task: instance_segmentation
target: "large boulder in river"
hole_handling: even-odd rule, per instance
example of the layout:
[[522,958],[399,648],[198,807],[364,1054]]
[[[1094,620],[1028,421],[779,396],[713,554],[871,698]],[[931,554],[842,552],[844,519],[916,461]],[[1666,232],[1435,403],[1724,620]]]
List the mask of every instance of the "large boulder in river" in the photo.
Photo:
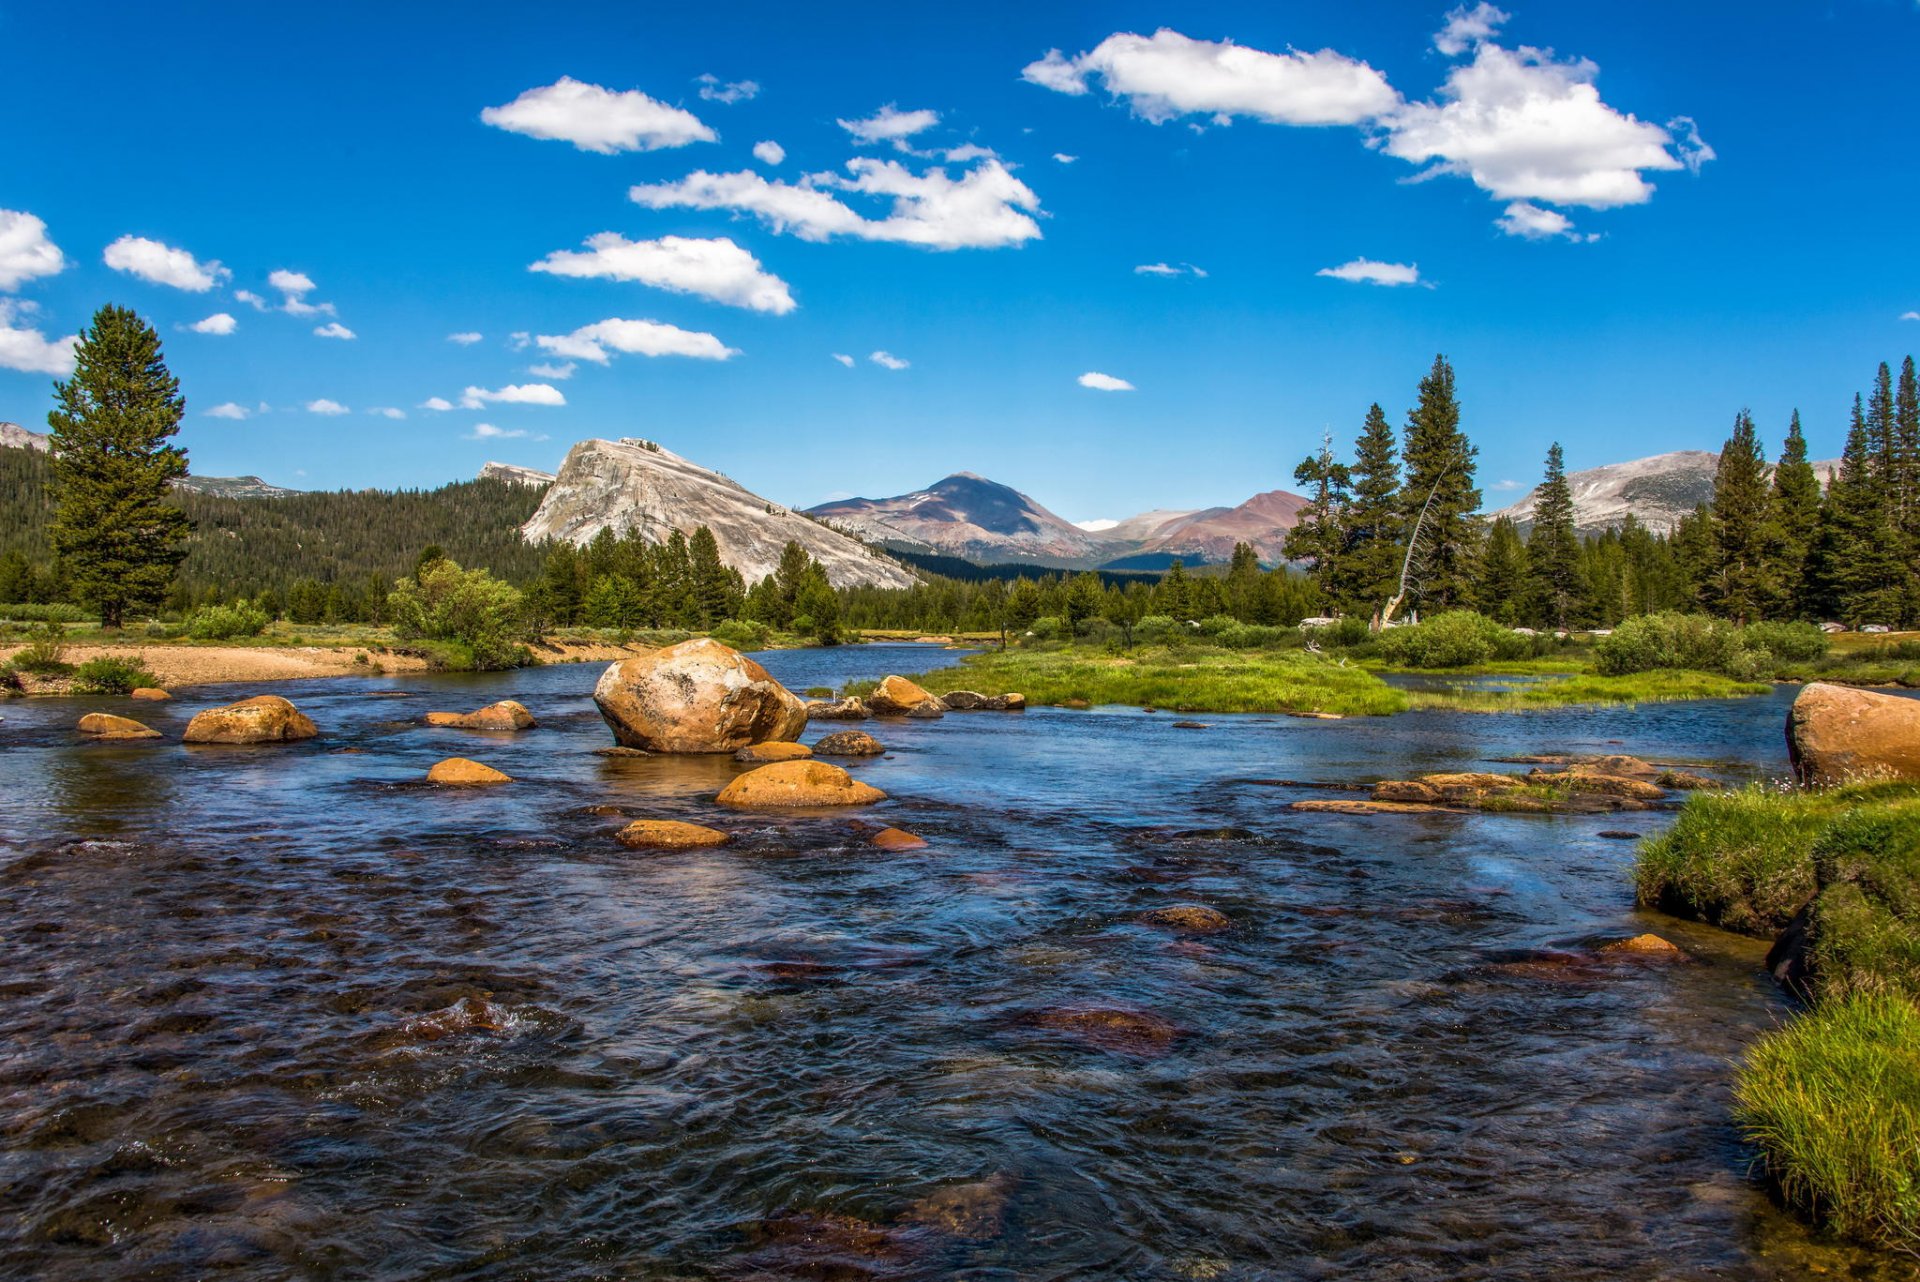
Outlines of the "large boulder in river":
[[610,665],[593,691],[595,702],[620,745],[662,753],[731,753],[755,743],[797,740],[808,721],[805,705],[776,681],[760,665],[718,641],[700,637]]
[[430,712],[426,714],[426,722],[432,726],[489,731],[518,731],[533,728],[538,724],[525,706],[514,700],[503,700],[469,713]]
[[226,744],[254,744],[298,741],[314,737],[319,733],[313,722],[298,711],[292,703],[280,696],[262,695],[219,708],[204,710],[191,719],[182,737],[185,743]]
[[867,697],[866,702],[874,714],[880,716],[937,716],[946,709],[944,702],[913,682],[896,675],[888,675]]
[[841,756],[879,756],[886,750],[878,741],[864,731],[848,730],[825,735],[813,745],[814,755]]
[[511,777],[492,767],[470,759],[457,757],[442,760],[431,767],[427,776],[428,782],[436,785],[465,787],[476,786],[488,786],[512,782]]
[[972,691],[959,690],[940,697],[947,709],[957,711],[1019,711],[1025,708],[1025,695],[1014,693],[991,696]]
[[1811,683],[1802,690],[1789,711],[1786,730],[1789,754],[1796,777],[1806,784],[1831,785],[1858,779],[1887,778],[1920,781],[1920,700],[1823,683]]
[[866,805],[886,799],[883,791],[854,779],[842,768],[815,759],[765,765],[736,777],[717,797],[719,804],[749,808],[800,808]]
[[77,727],[80,732],[98,738],[115,740],[160,737],[160,733],[143,723],[133,719],[105,713],[90,713],[81,717]]

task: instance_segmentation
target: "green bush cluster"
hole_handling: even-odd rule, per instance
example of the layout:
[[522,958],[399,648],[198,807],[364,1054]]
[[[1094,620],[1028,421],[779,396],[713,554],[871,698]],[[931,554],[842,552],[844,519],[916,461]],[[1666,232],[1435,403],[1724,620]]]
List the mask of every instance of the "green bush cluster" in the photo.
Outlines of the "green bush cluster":
[[448,666],[466,666],[485,671],[524,665],[530,656],[519,635],[522,621],[522,594],[483,569],[465,570],[449,559],[442,558],[423,565],[416,577],[398,580],[388,598],[388,609],[396,635],[403,639],[424,639],[446,643],[455,648],[455,661]]
[[190,615],[185,624],[185,634],[197,640],[222,640],[260,635],[271,622],[267,612],[255,604],[241,602],[231,605],[214,605],[201,608]]
[[82,662],[74,671],[74,688],[81,693],[109,695],[125,695],[137,688],[158,686],[158,678],[138,660],[114,657],[99,657]]
[[1501,660],[1512,660],[1532,657],[1541,651],[1536,638],[1517,632],[1477,612],[1461,610],[1441,613],[1413,626],[1391,629],[1379,635],[1376,644],[1378,654],[1395,666],[1419,668],[1460,668]]
[[1810,662],[1826,655],[1827,637],[1811,623],[1758,623],[1746,627],[1704,615],[1667,612],[1629,618],[1595,644],[1595,666],[1602,675],[1623,675],[1660,669],[1689,669],[1716,672],[1742,680],[1762,679],[1786,664]]
[[65,603],[14,603],[0,605],[0,620],[23,623],[42,622],[65,623],[83,623],[92,616],[81,606]]
[[728,619],[714,626],[709,634],[713,639],[734,649],[743,651],[763,649],[770,639],[770,630],[763,624],[751,621]]
[[56,622],[43,622],[28,628],[28,643],[13,655],[8,662],[13,670],[43,675],[60,675],[71,671],[71,665],[65,661],[64,629]]

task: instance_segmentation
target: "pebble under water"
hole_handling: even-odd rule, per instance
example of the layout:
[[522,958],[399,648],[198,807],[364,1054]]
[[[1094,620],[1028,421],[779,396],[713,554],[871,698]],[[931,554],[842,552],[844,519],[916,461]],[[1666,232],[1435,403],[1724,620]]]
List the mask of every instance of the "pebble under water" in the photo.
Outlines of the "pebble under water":
[[[1632,910],[1629,843],[1599,833],[1662,828],[1672,815],[1359,817],[1286,811],[1309,791],[1279,780],[1351,783],[1546,751],[1615,752],[1706,764],[1731,780],[1781,774],[1787,691],[1750,700],[1488,716],[1439,712],[1337,722],[1210,715],[1202,732],[1138,710],[1033,710],[866,723],[890,755],[845,764],[892,797],[872,810],[797,817],[723,812],[710,799],[741,767],[727,759],[603,758],[592,665],[492,675],[371,677],[278,685],[324,732],[310,744],[188,749],[177,738],[192,711],[261,690],[203,687],[134,711],[124,700],[29,700],[0,708],[0,1277],[49,1279],[646,1279],[1895,1278],[1905,1265],[1824,1245],[1769,1203],[1727,1113],[1732,1059],[1789,1011],[1758,968],[1765,945]],[[793,689],[949,662],[947,651],[874,646],[760,656]],[[632,817],[688,818],[740,834],[722,849],[655,854],[622,849],[612,834]],[[520,736],[425,728],[421,716],[512,697],[541,722]],[[1651,929],[1697,957],[1679,967],[1594,961],[1595,943]],[[454,754],[499,766],[517,781],[488,791],[427,788],[426,767]],[[167,740],[81,743],[72,723],[90,709],[142,716]],[[1232,928],[1205,934],[1142,918],[1190,903],[1224,912]],[[882,823],[926,836],[926,850],[880,853],[866,839]]]

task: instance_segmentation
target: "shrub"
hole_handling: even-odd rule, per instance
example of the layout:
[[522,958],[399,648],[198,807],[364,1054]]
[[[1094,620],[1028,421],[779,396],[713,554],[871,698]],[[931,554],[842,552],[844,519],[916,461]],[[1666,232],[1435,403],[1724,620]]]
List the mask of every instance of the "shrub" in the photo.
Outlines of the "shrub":
[[1858,996],[1826,1003],[1755,1042],[1740,1070],[1735,1089],[1736,1119],[1765,1154],[1767,1170],[1787,1202],[1844,1236],[1911,1251],[1920,1248],[1920,1013],[1909,999],[1887,996]]
[[1044,616],[1035,619],[1028,630],[1036,640],[1049,640],[1059,636],[1063,627],[1061,619],[1056,616]]
[[138,660],[113,657],[100,657],[84,661],[74,672],[74,687],[81,692],[111,695],[125,695],[135,688],[159,685],[158,678]]
[[1190,630],[1169,616],[1150,615],[1142,618],[1134,625],[1133,634],[1136,642],[1145,645],[1162,645],[1178,636],[1183,636]]
[[16,622],[82,623],[93,617],[82,607],[67,603],[16,603],[0,605],[0,618]]
[[266,612],[253,604],[242,601],[233,605],[217,605],[204,607],[194,612],[186,621],[186,634],[197,640],[219,640],[260,635],[271,622]]
[[1345,649],[1354,649],[1372,646],[1375,637],[1369,620],[1355,616],[1344,616],[1331,626],[1313,630],[1313,638],[1324,646],[1328,645]]
[[492,670],[525,664],[529,653],[517,640],[522,603],[520,593],[483,569],[466,570],[444,557],[423,566],[416,579],[400,579],[388,599],[388,610],[396,635],[403,639],[420,638],[451,642],[470,653],[473,668]]
[[1779,671],[1784,664],[1813,662],[1825,656],[1829,642],[1816,626],[1806,623],[1757,623],[1743,628],[1709,616],[1668,613],[1632,617],[1595,644],[1596,669],[1604,675],[1624,675],[1658,669],[1690,669],[1722,673],[1743,680],[1760,679]]
[[1526,648],[1526,640],[1495,621],[1472,611],[1449,611],[1411,627],[1389,630],[1378,637],[1378,652],[1392,664],[1421,668],[1455,668],[1484,663],[1499,657],[1517,657],[1517,651]]
[[1230,615],[1216,614],[1199,621],[1198,633],[1208,637],[1218,637],[1230,629],[1238,625],[1238,621]]
[[27,629],[28,644],[13,655],[9,663],[17,671],[48,675],[64,674],[71,671],[71,665],[65,662],[64,629],[59,623],[42,622]]
[[1784,663],[1808,663],[1824,658],[1829,648],[1829,639],[1815,624],[1804,622],[1762,622],[1749,625],[1740,632],[1744,648],[1769,655],[1773,660]]
[[1811,915],[1809,971],[1821,998],[1886,992],[1920,999],[1920,812],[1920,806],[1909,810],[1863,806],[1847,810],[1822,833],[1811,851],[1818,891]]
[[729,619],[715,625],[710,631],[710,636],[715,640],[736,650],[755,650],[764,648],[769,638],[769,629],[762,623]]

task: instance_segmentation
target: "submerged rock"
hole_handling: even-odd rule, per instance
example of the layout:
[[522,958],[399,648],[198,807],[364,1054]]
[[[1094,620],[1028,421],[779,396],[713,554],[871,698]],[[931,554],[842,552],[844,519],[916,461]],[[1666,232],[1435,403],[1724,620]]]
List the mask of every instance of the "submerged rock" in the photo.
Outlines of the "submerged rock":
[[1142,914],[1141,920],[1149,924],[1169,927],[1194,933],[1217,933],[1231,929],[1233,923],[1225,914],[1204,905],[1182,904],[1155,909]]
[[810,760],[779,763],[763,766],[736,777],[717,796],[719,804],[747,808],[787,808],[834,807],[868,805],[885,799],[886,793],[854,779],[841,767]]
[[183,742],[213,744],[252,744],[299,741],[317,736],[318,732],[313,722],[298,711],[292,703],[280,696],[262,695],[219,708],[204,710],[193,717],[182,736]]
[[916,684],[896,675],[889,675],[868,695],[866,703],[876,716],[906,716],[937,717],[946,710],[946,704]]
[[1073,1006],[1037,1012],[1027,1021],[1037,1028],[1068,1033],[1102,1049],[1138,1056],[1158,1055],[1169,1049],[1180,1035],[1179,1026],[1154,1013],[1129,1008],[1102,1006]]
[[89,713],[80,718],[77,727],[80,732],[101,739],[123,740],[161,737],[160,732],[134,719],[101,713]]
[[924,849],[930,844],[925,839],[917,835],[895,827],[888,827],[874,834],[869,840],[869,844],[880,849],[894,851],[902,851]]
[[620,745],[665,753],[730,753],[755,743],[796,740],[809,719],[805,706],[754,661],[712,639],[698,638],[608,666],[595,688],[594,700]]
[[824,736],[813,745],[814,755],[847,756],[877,756],[885,752],[884,747],[870,735],[862,731],[841,731]]
[[644,819],[634,821],[618,832],[615,837],[620,843],[631,848],[672,849],[689,849],[713,847],[728,843],[732,839],[730,834],[704,826],[681,821]]
[[1881,778],[1920,781],[1920,700],[1818,682],[1806,686],[1794,701],[1787,718],[1786,735],[1794,774],[1803,784],[1828,786],[1859,779]]
[[140,700],[151,701],[170,701],[173,696],[166,690],[155,687],[136,687],[130,691],[129,697]]
[[733,754],[736,761],[762,764],[782,761],[801,760],[813,756],[813,750],[801,744],[781,741],[752,745],[741,749]]
[[809,720],[867,720],[874,714],[866,703],[857,698],[848,697],[836,700],[815,699],[805,704]]
[[510,776],[494,768],[470,759],[456,757],[442,760],[430,768],[427,777],[429,783],[447,786],[475,786],[501,784],[513,781]]
[[1549,771],[1537,769],[1529,773],[1529,781],[1566,789],[1570,792],[1643,801],[1660,801],[1666,793],[1660,786],[1642,779],[1604,772],[1589,766],[1574,766],[1562,771]]
[[517,731],[534,728],[537,723],[528,710],[516,700],[503,700],[469,713],[429,712],[425,719],[431,726],[491,731]]
[[1630,938],[1613,941],[1601,946],[1598,951],[1604,955],[1632,957],[1638,959],[1658,961],[1676,961],[1689,960],[1689,955],[1682,949],[1656,934],[1644,933]]
[[1002,1172],[983,1180],[941,1188],[915,1202],[902,1217],[905,1222],[921,1225],[951,1237],[967,1241],[988,1241],[999,1237],[1004,1230],[1007,1208],[1016,1180]]

